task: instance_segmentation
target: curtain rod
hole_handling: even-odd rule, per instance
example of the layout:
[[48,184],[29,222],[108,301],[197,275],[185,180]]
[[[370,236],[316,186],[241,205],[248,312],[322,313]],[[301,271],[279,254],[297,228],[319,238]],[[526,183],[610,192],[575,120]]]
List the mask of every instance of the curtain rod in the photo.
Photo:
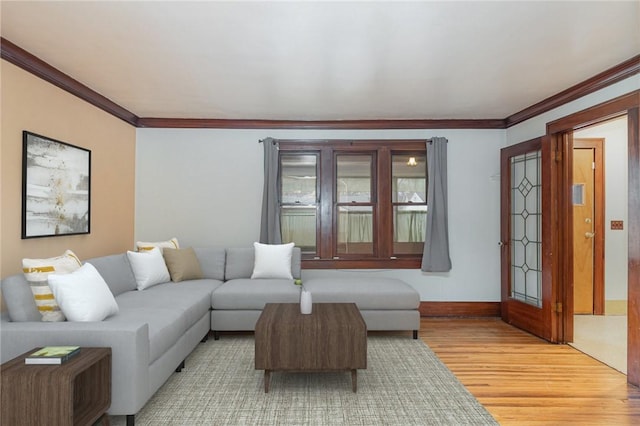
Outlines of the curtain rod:
[[[434,142],[432,138],[428,138],[424,140],[426,141],[424,142],[430,143]],[[263,143],[267,138],[263,139],[259,139],[258,142],[259,143]],[[277,142],[277,140],[275,139],[273,139],[273,143],[276,144]],[[448,143],[448,139],[446,142]]]

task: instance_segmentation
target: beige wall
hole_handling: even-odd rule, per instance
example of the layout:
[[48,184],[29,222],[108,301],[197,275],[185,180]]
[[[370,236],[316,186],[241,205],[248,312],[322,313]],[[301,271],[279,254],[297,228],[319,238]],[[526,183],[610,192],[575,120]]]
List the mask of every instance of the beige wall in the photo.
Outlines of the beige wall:
[[[1,108],[0,113],[1,133],[0,166],[0,278],[21,272],[21,258],[26,257],[49,257],[58,255],[70,248],[82,259],[130,250],[134,242],[135,190],[135,146],[136,132],[134,127],[13,65],[3,60],[1,64]],[[91,234],[21,240],[22,154],[22,133],[23,129],[91,150],[92,157],[91,172]]]

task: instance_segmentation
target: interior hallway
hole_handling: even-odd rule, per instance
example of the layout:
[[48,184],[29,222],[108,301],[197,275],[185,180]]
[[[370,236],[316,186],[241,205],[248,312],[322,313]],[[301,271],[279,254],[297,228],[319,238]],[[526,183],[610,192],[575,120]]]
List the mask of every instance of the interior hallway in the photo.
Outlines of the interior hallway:
[[569,345],[588,355],[627,375],[627,315],[574,315],[574,342]]

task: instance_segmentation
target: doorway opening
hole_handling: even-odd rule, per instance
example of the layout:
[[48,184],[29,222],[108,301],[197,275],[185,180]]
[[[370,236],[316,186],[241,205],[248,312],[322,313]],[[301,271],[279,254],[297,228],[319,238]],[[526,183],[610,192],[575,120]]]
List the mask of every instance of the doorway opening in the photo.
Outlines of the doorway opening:
[[[640,297],[640,194],[637,190],[640,186],[640,91],[635,91],[570,115],[547,124],[547,133],[558,150],[556,159],[560,168],[558,176],[559,184],[558,211],[559,209],[558,249],[559,257],[553,271],[558,280],[558,296],[566,308],[559,312],[563,342],[570,342],[574,341],[573,282],[573,258],[571,208],[571,180],[569,174],[572,154],[570,141],[573,133],[599,123],[615,118],[625,116],[627,120],[627,166],[624,170],[627,174],[627,222],[622,225],[628,230],[627,255],[618,257],[626,266],[618,268],[627,272],[627,371],[627,379],[630,384],[640,386]],[[605,260],[609,271],[609,258]]]
[[625,374],[627,370],[627,316],[628,290],[627,286],[628,232],[626,228],[628,211],[628,157],[627,153],[628,139],[627,115],[623,115],[573,132],[572,198],[573,222],[573,292],[574,314],[572,346]]

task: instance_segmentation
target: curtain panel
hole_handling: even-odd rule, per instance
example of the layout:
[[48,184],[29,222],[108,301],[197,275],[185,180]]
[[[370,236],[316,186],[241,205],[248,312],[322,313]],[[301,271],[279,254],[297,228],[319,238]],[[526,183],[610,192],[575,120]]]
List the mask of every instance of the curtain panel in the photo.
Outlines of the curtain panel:
[[280,213],[278,183],[279,162],[277,141],[272,138],[267,138],[262,140],[264,151],[264,180],[261,217],[260,242],[266,244],[282,244],[280,221]]
[[437,137],[426,142],[427,169],[428,179],[427,202],[428,212],[426,216],[426,229],[425,242],[421,270],[425,272],[446,272],[451,270],[451,262],[449,254],[448,221],[447,168],[447,138]]

